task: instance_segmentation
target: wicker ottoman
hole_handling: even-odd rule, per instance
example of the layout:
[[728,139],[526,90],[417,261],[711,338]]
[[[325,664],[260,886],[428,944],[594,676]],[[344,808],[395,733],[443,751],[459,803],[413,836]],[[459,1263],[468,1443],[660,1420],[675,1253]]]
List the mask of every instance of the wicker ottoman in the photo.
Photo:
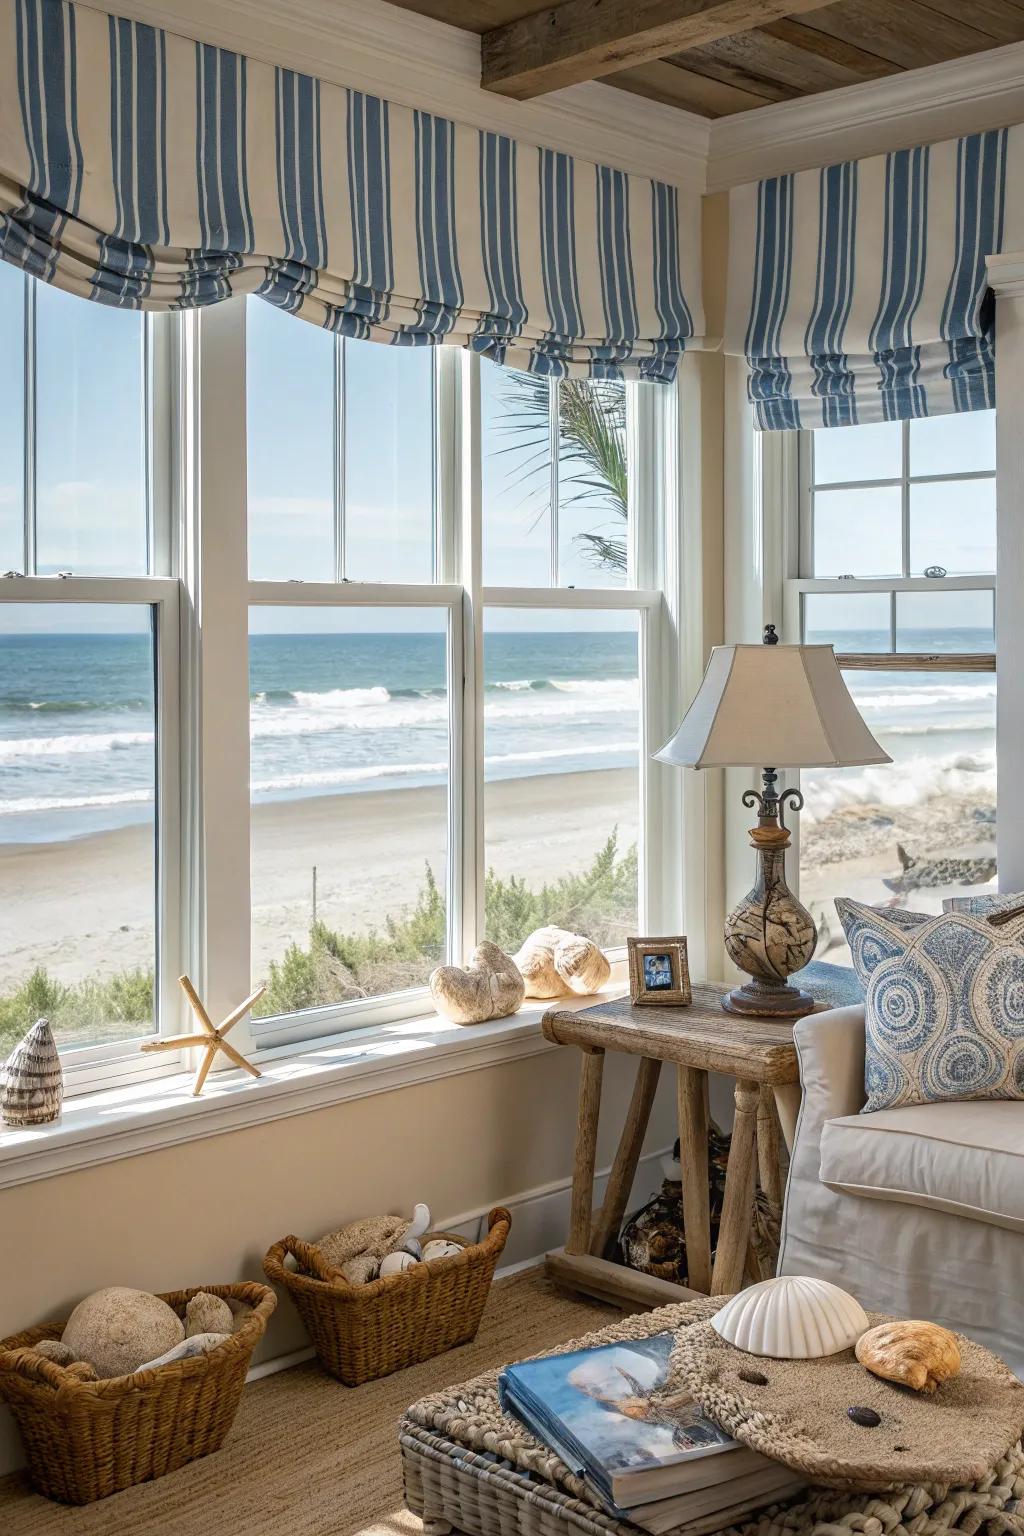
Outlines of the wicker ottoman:
[[[638,1528],[614,1519],[597,1506],[584,1484],[550,1450],[499,1409],[495,1371],[413,1403],[402,1420],[400,1435],[405,1497],[409,1509],[423,1520],[427,1536],[630,1536],[646,1536]],[[978,1483],[968,1488],[913,1486],[878,1495],[830,1489],[810,1489],[799,1502],[766,1510],[743,1528],[748,1536],[976,1536],[1024,1536],[1024,1517],[1014,1512],[1024,1495],[1024,1453],[1018,1444]],[[607,1328],[561,1346],[552,1353],[685,1328],[714,1314],[723,1299],[702,1299],[623,1319]],[[726,1515],[685,1528],[688,1536],[730,1527]]]

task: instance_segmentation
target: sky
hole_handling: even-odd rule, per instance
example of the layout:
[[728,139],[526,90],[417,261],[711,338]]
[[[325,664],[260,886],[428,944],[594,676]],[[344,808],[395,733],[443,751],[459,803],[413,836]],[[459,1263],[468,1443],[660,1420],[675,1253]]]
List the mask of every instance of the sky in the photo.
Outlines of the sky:
[[[429,582],[432,564],[434,461],[431,351],[349,341],[344,348],[344,423],[335,423],[335,369],[341,365],[334,337],[257,299],[248,300],[247,436],[251,575],[254,579],[333,580],[336,458],[345,508],[345,574],[354,581]],[[37,539],[41,572],[142,575],[146,560],[143,319],[37,285]],[[509,425],[523,410],[505,370],[482,363],[482,478],[485,583],[546,586],[550,581],[552,473],[544,432],[525,435]],[[851,489],[844,483],[899,474],[901,429],[898,424],[814,433],[816,494],[815,575],[888,575],[900,570],[900,492],[898,488]],[[994,481],[913,485],[910,494],[911,565],[915,573],[936,562],[953,574],[994,568]],[[0,571],[23,567],[23,389],[24,277],[0,262],[0,347],[8,364],[0,381]],[[910,424],[911,471],[922,474],[994,467],[994,412]],[[620,580],[589,565],[575,536],[581,532],[621,533],[622,524],[605,498],[581,488],[579,473],[560,459],[559,584],[595,586]],[[424,628],[416,611],[379,616],[257,609],[254,630]],[[492,628],[567,629],[630,627],[633,618],[495,610]],[[985,598],[940,594],[922,614],[906,599],[900,622],[986,624]],[[886,599],[844,595],[816,601],[814,625],[841,614],[846,628],[880,624]],[[56,608],[0,606],[0,634],[89,622],[89,609],[61,616]],[[95,614],[95,627],[138,627],[139,615]],[[336,430],[344,439],[342,455],[336,452]]]

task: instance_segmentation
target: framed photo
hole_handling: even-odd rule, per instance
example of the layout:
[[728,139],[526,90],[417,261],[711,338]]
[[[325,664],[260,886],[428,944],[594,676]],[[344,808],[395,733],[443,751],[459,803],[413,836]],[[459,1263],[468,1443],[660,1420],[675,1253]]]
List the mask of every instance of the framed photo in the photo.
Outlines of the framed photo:
[[686,1006],[692,1002],[687,953],[687,941],[685,937],[666,938],[628,938],[628,947],[631,1001],[635,1005]]

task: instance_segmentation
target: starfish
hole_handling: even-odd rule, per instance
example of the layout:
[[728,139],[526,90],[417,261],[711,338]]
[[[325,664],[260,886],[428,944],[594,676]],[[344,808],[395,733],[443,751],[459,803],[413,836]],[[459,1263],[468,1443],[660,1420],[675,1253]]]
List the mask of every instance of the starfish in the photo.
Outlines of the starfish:
[[192,1091],[194,1097],[201,1094],[207,1076],[218,1052],[222,1052],[236,1065],[259,1079],[262,1073],[223,1038],[244,1016],[265,991],[265,986],[261,986],[254,991],[218,1025],[214,1026],[189,977],[182,974],[179,982],[201,1026],[201,1032],[156,1038],[142,1042],[141,1049],[147,1052],[194,1047],[201,1047],[206,1052],[195,1074]]

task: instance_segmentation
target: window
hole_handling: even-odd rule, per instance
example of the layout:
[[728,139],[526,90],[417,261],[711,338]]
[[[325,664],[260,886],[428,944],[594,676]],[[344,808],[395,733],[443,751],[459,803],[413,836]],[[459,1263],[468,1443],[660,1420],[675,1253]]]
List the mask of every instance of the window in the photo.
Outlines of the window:
[[152,385],[153,321],[67,296],[0,263],[0,326],[6,361],[0,442],[0,643],[0,984],[0,1056],[40,1017],[47,1015],[69,1066],[133,1054],[138,1040],[161,1028],[162,986],[177,960],[177,777],[177,590],[154,571],[155,515]]
[[[267,990],[232,1038],[249,1051],[289,1047],[370,1023],[398,1027],[428,1010],[427,978],[439,962],[461,962],[486,935],[513,949],[542,922],[585,928],[612,952],[646,925],[676,931],[683,901],[679,836],[679,776],[648,761],[678,717],[676,594],[663,591],[673,474],[667,451],[675,394],[658,386],[543,380],[503,370],[455,348],[389,346],[335,336],[252,296],[186,314],[147,317],[59,293],[0,263],[0,334],[8,361],[0,391],[0,691],[0,945],[0,1050],[45,1012],[57,1031],[70,1089],[183,1067],[178,1054],[141,1054],[138,1046],[187,1022],[176,978],[188,971],[213,1012],[226,1011],[251,985]],[[648,448],[639,467],[627,450],[639,433]]]
[[800,894],[819,924],[819,958],[840,959],[845,946],[832,903],[840,893],[872,903],[937,912],[946,897],[995,889],[995,456],[994,411],[917,421],[817,431],[801,435],[799,562],[795,577],[787,582],[787,634],[835,647],[851,694],[895,766],[805,772],[801,780],[808,803],[800,819]]

